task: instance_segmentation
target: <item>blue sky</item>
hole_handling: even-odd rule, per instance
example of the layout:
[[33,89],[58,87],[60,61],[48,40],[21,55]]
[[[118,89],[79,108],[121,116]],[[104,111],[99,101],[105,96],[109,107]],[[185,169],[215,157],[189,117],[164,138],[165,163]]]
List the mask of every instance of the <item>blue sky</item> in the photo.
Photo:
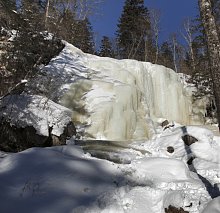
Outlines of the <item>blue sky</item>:
[[[145,0],[145,5],[149,8],[159,9],[161,12],[161,34],[160,40],[166,40],[170,33],[179,31],[181,29],[181,25],[184,19],[188,17],[195,17],[198,13],[197,0]],[[100,11],[102,14],[96,17],[91,20],[93,27],[94,32],[99,35],[98,36],[100,39],[104,35],[111,37],[114,37],[117,26],[118,20],[121,14],[125,0],[104,0],[105,2],[102,6]]]

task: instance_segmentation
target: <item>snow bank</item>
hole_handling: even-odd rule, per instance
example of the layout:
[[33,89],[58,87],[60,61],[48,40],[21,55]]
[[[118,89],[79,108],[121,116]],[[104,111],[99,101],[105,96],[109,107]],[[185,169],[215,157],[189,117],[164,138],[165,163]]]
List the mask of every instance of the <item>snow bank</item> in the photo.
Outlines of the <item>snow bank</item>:
[[202,123],[205,112],[205,102],[197,113],[194,108],[192,101],[192,87],[188,88],[174,71],[163,66],[156,65],[146,62],[140,62],[133,60],[119,60],[108,58],[100,57],[84,53],[80,50],[65,42],[65,47],[61,53],[55,58],[47,66],[42,69],[45,75],[41,81],[37,81],[37,87],[42,91],[49,91],[51,100],[58,100],[67,107],[73,110],[73,117],[74,121],[86,126],[86,137],[90,138],[114,140],[124,140],[143,139],[150,138],[155,132],[153,121],[157,121],[160,118],[177,121],[182,124],[187,124]]
[[207,206],[202,212],[203,213],[220,213],[220,197],[218,197],[209,202]]
[[108,213],[112,212],[119,213],[164,213],[164,208],[171,204],[175,204],[186,209],[188,205],[191,213],[199,213],[199,209],[203,204],[199,206],[198,203],[203,203],[208,201],[209,197],[201,181],[191,176],[182,162],[178,160],[172,159],[154,158],[150,159],[143,156],[139,159],[134,160],[130,165],[117,164],[104,160],[93,158],[88,154],[84,154],[80,148],[74,145],[45,148],[32,148],[16,154],[9,154],[3,157],[0,162],[0,184],[1,192],[0,196],[1,204],[1,211],[5,213],[20,212],[44,213],[49,212],[58,213],[63,212],[82,213],[86,212],[91,213]]

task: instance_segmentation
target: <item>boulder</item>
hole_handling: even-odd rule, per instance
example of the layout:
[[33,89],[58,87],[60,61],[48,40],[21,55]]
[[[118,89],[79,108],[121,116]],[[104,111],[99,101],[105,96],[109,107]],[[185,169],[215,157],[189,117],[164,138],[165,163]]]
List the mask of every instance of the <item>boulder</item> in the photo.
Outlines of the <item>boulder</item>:
[[17,152],[32,147],[41,147],[57,145],[62,145],[66,144],[66,140],[70,138],[76,134],[76,130],[74,125],[71,119],[72,111],[46,98],[41,96],[31,95],[8,95],[1,100],[0,105],[0,150],[4,151],[13,152]]
[[177,208],[171,205],[167,208],[165,208],[165,213],[188,213],[190,212],[186,211],[182,208]]
[[174,152],[174,147],[170,146],[167,147],[167,152],[172,153]]
[[187,135],[182,136],[182,140],[184,141],[185,145],[189,146],[194,143],[198,141],[196,138],[190,135],[186,134]]

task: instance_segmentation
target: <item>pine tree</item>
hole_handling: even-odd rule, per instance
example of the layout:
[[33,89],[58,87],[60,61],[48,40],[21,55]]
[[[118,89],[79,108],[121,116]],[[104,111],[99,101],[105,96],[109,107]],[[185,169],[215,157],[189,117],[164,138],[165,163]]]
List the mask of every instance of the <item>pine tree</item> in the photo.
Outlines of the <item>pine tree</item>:
[[74,45],[79,48],[83,51],[87,53],[93,54],[95,52],[94,49],[93,33],[91,24],[88,18],[84,19],[86,20],[78,20],[76,24],[75,32],[75,36],[73,42],[72,41],[73,45]]
[[118,44],[121,58],[128,58],[140,60],[145,60],[145,55],[148,54],[147,60],[150,60],[149,53],[149,48],[152,42],[151,33],[150,19],[149,15],[148,10],[144,5],[144,0],[126,0],[121,17],[120,17],[118,26],[117,35]]
[[101,41],[101,46],[100,50],[99,55],[103,57],[109,57],[114,58],[115,55],[113,49],[112,50],[112,45],[110,41],[109,37],[105,36],[103,36],[103,39]]
[[173,53],[171,48],[171,44],[170,44],[166,41],[164,42],[163,42],[160,48],[159,54],[159,58],[158,63],[165,66],[170,68],[173,69],[174,69],[173,57]]
[[42,8],[42,2],[39,0],[22,0],[21,3],[20,8],[20,12],[23,19],[24,21],[25,19],[26,28],[29,28],[29,30],[36,31],[43,31],[44,29],[44,8]]
[[13,15],[15,14],[13,14],[16,10],[16,0],[10,0],[4,1],[6,0],[0,0],[0,28],[2,28],[2,27],[6,29],[8,29],[12,27],[13,23]]
[[54,38],[50,40],[45,39],[45,35],[43,34],[42,29],[43,29],[39,23],[40,17],[43,13],[39,5],[39,1],[23,0],[21,3],[21,7],[19,10],[15,11],[7,5],[3,5],[3,10],[11,17],[13,22],[13,26],[11,25],[7,31],[16,30],[13,40],[7,47],[5,52],[1,56],[1,67],[5,73],[9,73],[8,74],[7,80],[11,83],[6,85],[5,82],[6,78],[3,78],[4,88],[0,88],[0,92],[5,93],[9,88],[18,83],[21,79],[26,78],[30,78],[35,74],[38,69],[38,65],[43,64],[47,64],[51,59],[53,57],[59,53],[63,47],[63,45],[60,40]]

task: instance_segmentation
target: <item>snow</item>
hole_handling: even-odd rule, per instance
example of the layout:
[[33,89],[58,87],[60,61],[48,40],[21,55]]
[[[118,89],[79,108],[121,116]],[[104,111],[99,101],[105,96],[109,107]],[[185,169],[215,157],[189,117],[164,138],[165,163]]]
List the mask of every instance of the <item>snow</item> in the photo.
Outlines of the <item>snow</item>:
[[[10,95],[1,100],[1,107],[4,107],[4,116],[14,124],[22,126],[34,125],[39,134],[47,135],[49,126],[54,128],[52,134],[58,135],[62,134],[64,126],[72,120],[81,124],[81,129],[85,128],[85,138],[102,139],[110,139],[116,141],[104,141],[92,140],[78,141],[70,138],[66,146],[39,148],[33,148],[17,153],[8,153],[0,152],[0,189],[1,212],[7,213],[18,212],[47,213],[86,213],[164,213],[164,209],[171,205],[181,208],[192,213],[212,213],[219,212],[219,198],[211,199],[220,195],[220,159],[218,155],[220,148],[220,137],[214,135],[211,130],[191,125],[202,123],[205,101],[196,108],[192,101],[192,87],[188,88],[183,77],[179,76],[173,71],[162,66],[131,60],[118,60],[94,56],[84,53],[66,42],[64,50],[46,66],[42,68],[42,74],[33,82],[29,82],[29,89],[47,94],[48,98],[38,95]],[[195,137],[198,141],[188,147],[181,138],[186,134]],[[156,124],[169,119],[173,125],[165,129]],[[175,149],[172,154],[166,150],[170,145]],[[186,163],[191,157],[195,158],[190,166]],[[62,103],[65,107],[52,101]],[[76,144],[81,142],[81,148]]]
[[13,125],[20,127],[32,126],[36,129],[38,134],[41,135],[48,136],[49,132],[49,127],[52,127],[52,134],[58,136],[62,134],[66,125],[71,122],[71,118],[72,112],[68,109],[42,96],[32,95],[8,95],[0,102],[0,107],[4,109],[0,111],[0,117],[4,116],[3,117]]
[[[44,213],[49,212],[57,213],[64,212],[71,212],[108,213],[112,212],[121,213],[164,213],[164,209],[171,205],[182,208],[191,213],[212,212],[209,208],[214,208],[218,209],[219,201],[209,203],[211,198],[203,182],[197,174],[201,175],[205,178],[210,181],[211,185],[216,186],[220,185],[220,162],[213,162],[209,157],[205,160],[197,157],[192,161],[196,171],[191,171],[185,162],[188,155],[195,155],[198,151],[191,150],[191,154],[179,150],[176,154],[176,149],[182,147],[183,142],[180,137],[185,134],[180,129],[184,127],[176,127],[162,132],[150,141],[135,141],[129,144],[126,148],[117,150],[117,157],[129,159],[127,162],[115,163],[110,160],[100,159],[90,156],[89,151],[85,152],[71,140],[64,146],[45,148],[32,148],[16,154],[4,153],[1,154],[0,163],[1,210],[5,213],[17,212],[31,212],[35,213],[40,212]],[[212,137],[212,133],[208,130],[193,126],[185,126],[186,130],[192,135],[200,137],[198,142],[194,143],[190,147],[196,144],[201,147],[205,144],[214,144],[219,147],[219,137]],[[166,155],[164,148],[168,145],[175,145],[175,151]],[[211,150],[209,155],[213,155],[214,150]],[[110,147],[109,154],[113,153]],[[122,146],[126,146],[124,142]]]
[[148,62],[140,62],[133,60],[120,60],[104,57],[100,57],[84,53],[80,50],[68,43],[64,42],[65,46],[61,53],[56,57],[46,66],[41,69],[42,74],[36,81],[35,87],[42,92],[47,93],[50,99],[60,103],[73,111],[73,119],[74,123],[78,123],[82,126],[86,126],[84,136],[84,138],[91,139],[124,140],[130,140],[149,139],[155,134],[156,122],[159,119],[174,121],[185,125],[194,124],[202,124],[204,119],[206,100],[201,100],[199,104],[192,101],[192,94],[195,89],[192,85],[188,86],[184,82],[183,77],[175,73],[174,71],[163,66],[152,64]]
[[[1,209],[4,213],[15,212],[51,212],[55,213],[66,212],[89,212],[93,213],[106,212],[134,212],[138,213],[143,212],[162,213],[165,206],[173,202],[180,204],[180,195],[182,199],[182,207],[185,199],[183,196],[187,193],[181,192],[175,199],[172,193],[180,193],[181,188],[185,190],[189,193],[189,190],[199,190],[205,193],[204,187],[198,180],[191,177],[183,162],[173,159],[169,159],[165,160],[161,158],[149,159],[143,156],[142,159],[133,161],[131,165],[120,165],[111,162],[90,157],[88,154],[84,154],[80,148],[74,145],[68,145],[66,146],[47,148],[34,148],[15,154],[9,154],[2,159],[0,165],[0,181],[1,193],[0,198],[2,202]],[[170,172],[167,170],[160,170],[159,163],[165,168],[173,167]],[[13,201],[13,205],[9,204]]]
[[208,203],[207,207],[201,212],[204,213],[220,213],[220,197],[214,199],[209,203]]

